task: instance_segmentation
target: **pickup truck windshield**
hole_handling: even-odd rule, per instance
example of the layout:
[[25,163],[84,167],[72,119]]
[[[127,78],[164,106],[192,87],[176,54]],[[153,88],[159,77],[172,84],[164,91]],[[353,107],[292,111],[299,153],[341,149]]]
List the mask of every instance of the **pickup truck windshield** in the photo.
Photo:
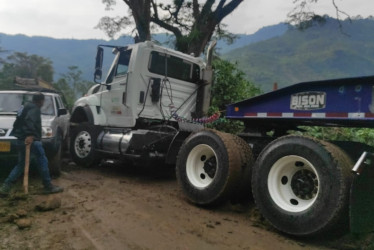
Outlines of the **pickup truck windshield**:
[[[32,95],[23,93],[0,93],[0,113],[16,113],[20,107],[22,105],[26,102],[32,100]],[[45,100],[44,104],[41,109],[41,113],[44,115],[55,115],[54,107],[52,97],[50,96],[45,95]]]

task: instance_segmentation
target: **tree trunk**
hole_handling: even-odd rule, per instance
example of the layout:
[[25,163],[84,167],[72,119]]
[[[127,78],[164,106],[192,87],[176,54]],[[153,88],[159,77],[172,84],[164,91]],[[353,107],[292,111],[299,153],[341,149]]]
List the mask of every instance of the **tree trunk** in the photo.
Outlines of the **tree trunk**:
[[151,0],[122,0],[130,7],[133,16],[138,34],[135,39],[135,42],[141,42],[149,40],[151,40],[150,23],[151,16],[150,9],[151,5],[150,4]]

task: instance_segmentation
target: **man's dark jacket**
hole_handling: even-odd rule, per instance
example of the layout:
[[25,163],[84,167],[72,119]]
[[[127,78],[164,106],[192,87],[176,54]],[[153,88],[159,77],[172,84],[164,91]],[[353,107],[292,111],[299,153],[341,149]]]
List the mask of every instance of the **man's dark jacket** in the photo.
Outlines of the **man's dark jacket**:
[[13,125],[13,129],[11,134],[21,140],[24,140],[28,136],[34,136],[34,140],[41,140],[41,135],[42,131],[41,124],[41,113],[40,109],[36,104],[32,103],[26,103],[23,108],[18,112],[16,120]]

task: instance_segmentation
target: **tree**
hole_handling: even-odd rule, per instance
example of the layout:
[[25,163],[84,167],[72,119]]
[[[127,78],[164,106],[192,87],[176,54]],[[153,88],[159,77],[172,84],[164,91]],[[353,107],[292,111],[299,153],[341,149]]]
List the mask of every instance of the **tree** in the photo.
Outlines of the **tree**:
[[[223,0],[207,0],[203,5],[197,0],[173,0],[173,4],[157,4],[155,0],[122,0],[130,8],[138,35],[136,41],[145,41],[151,39],[151,23],[172,33],[175,37],[175,49],[188,54],[192,53],[196,56],[200,56],[215,32],[220,37],[226,38],[230,41],[233,37],[224,28],[221,22],[226,16],[236,9],[243,0],[233,0],[229,1]],[[130,19],[126,17],[117,17],[113,18],[107,17],[103,17],[97,27],[105,31],[107,35],[112,36],[121,30],[125,25],[130,23]],[[109,9],[116,4],[116,0],[102,0]]]
[[214,123],[208,126],[208,127],[231,133],[236,133],[241,131],[244,127],[242,123],[243,122],[228,120],[224,118],[224,110],[226,110],[226,106],[233,103],[261,94],[260,88],[256,86],[245,78],[245,74],[243,71],[239,70],[236,63],[232,63],[228,61],[217,58],[213,61],[213,66],[215,70],[214,77],[214,82],[211,92],[212,99],[209,113],[212,114],[220,111],[222,114],[220,119]]
[[[316,23],[324,23],[327,16],[323,16],[319,15],[312,10],[312,6],[318,3],[318,0],[294,0],[295,8],[289,12],[288,17],[288,23],[297,27],[302,30],[308,28]],[[332,4],[336,11],[336,19],[339,21],[340,29],[342,29],[342,23],[341,25],[342,16],[344,16],[350,20],[350,15],[345,12],[339,8],[338,4],[336,4],[336,0],[331,0],[331,4]]]
[[53,69],[52,62],[49,58],[45,58],[34,54],[29,56],[27,53],[15,52],[12,55],[8,56],[6,60],[3,64],[3,72],[6,68],[8,74],[25,78],[31,78],[35,79],[40,78],[48,82],[53,82],[53,75],[54,71]]
[[71,86],[68,83],[65,78],[60,78],[57,82],[53,84],[53,87],[62,93],[65,99],[67,107],[70,111],[73,106],[76,99],[76,95],[73,90]]
[[66,100],[69,108],[73,107],[74,102],[77,98],[82,97],[87,91],[90,87],[94,85],[94,83],[92,82],[86,81],[82,79],[82,71],[77,67],[79,66],[70,66],[68,67],[68,71],[66,74],[62,74],[60,79],[54,85],[55,88],[62,92],[65,97]]
[[244,72],[239,69],[237,63],[233,63],[219,58],[216,58],[213,62],[213,66],[215,71],[214,76],[214,83],[212,87],[212,91],[211,95],[212,97],[211,106],[214,108],[218,108],[218,110],[225,110],[227,105],[236,102],[261,94],[260,88],[256,86],[252,83],[247,80]]
[[27,78],[31,78],[35,79],[40,78],[48,82],[53,82],[53,74],[54,72],[51,60],[37,55],[28,55],[27,53],[15,52],[5,59],[7,60],[2,61],[2,68],[0,72],[0,84],[1,88],[7,88],[11,87],[16,76]]

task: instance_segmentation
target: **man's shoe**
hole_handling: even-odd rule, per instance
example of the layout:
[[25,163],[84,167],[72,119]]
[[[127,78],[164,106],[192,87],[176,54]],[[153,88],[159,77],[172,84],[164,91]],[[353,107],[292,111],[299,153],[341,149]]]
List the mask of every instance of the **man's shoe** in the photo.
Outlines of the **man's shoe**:
[[0,189],[0,196],[5,197],[9,195],[11,190],[11,187],[5,184],[4,183]]
[[52,185],[52,184],[49,186],[44,188],[44,194],[50,194],[63,192],[64,189],[58,186]]

